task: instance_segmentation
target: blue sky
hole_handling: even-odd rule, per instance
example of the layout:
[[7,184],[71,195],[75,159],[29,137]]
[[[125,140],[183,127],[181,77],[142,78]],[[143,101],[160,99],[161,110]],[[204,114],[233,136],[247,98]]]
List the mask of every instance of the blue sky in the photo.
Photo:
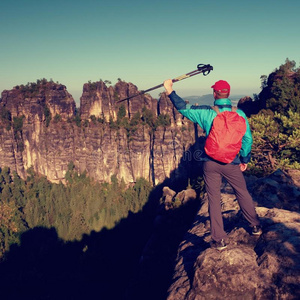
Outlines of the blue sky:
[[[219,79],[227,80],[231,84],[232,94],[243,94],[251,96],[260,91],[260,75],[268,75],[288,58],[295,61],[298,68],[300,59],[300,27],[299,23],[300,7],[300,0],[279,0],[225,1],[221,0],[209,1],[196,0],[174,1],[114,0],[109,1],[97,0],[74,1],[66,0],[39,1],[33,0],[7,0],[0,3],[0,92],[20,84],[27,84],[41,78],[52,79],[65,85],[78,104],[82,91],[83,84],[89,81],[108,80],[115,84],[118,78],[136,85],[141,91],[161,83],[168,78],[173,78],[196,69],[199,63],[211,64],[215,69],[207,76],[198,75],[174,84],[174,89],[182,96],[201,95],[211,93],[210,86]],[[163,89],[151,93],[156,97]]]

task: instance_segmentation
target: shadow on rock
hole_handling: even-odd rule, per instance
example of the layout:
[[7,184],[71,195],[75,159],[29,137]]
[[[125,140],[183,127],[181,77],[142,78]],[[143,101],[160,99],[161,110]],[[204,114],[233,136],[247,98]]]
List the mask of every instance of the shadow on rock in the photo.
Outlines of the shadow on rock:
[[[300,299],[300,212],[293,211],[295,207],[295,199],[285,200],[292,194],[298,197],[299,188],[290,181],[288,176],[284,179],[284,173],[277,171],[265,180],[259,179],[257,183],[252,177],[250,186],[255,187],[269,183],[270,177],[277,182],[277,189],[254,198],[258,205],[256,209],[263,226],[263,234],[259,237],[251,235],[251,230],[248,224],[243,218],[234,195],[230,192],[230,188],[225,184],[222,190],[223,215],[225,229],[228,233],[228,246],[223,252],[208,247],[211,240],[207,200],[204,200],[196,218],[193,224],[186,234],[180,245],[173,276],[173,280],[168,292],[167,300],[223,299]],[[278,206],[292,209],[271,208],[275,196],[279,200]],[[257,196],[257,190],[249,190]]]

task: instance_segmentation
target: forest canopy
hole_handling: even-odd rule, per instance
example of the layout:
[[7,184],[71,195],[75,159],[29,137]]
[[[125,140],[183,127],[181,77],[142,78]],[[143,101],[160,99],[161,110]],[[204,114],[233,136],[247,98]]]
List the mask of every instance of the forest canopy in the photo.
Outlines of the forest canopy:
[[103,228],[111,229],[123,218],[127,217],[129,212],[136,213],[140,211],[147,201],[152,187],[150,183],[144,179],[137,179],[136,183],[132,186],[126,186],[123,181],[119,182],[115,176],[112,176],[111,183],[101,183],[97,182],[83,174],[79,174],[73,170],[73,164],[69,164],[69,169],[66,176],[67,184],[56,184],[49,182],[45,176],[38,175],[29,169],[29,175],[26,180],[22,180],[15,172],[11,174],[9,168],[3,168],[0,173],[0,255],[7,251],[12,243],[19,243],[19,238],[21,233],[29,229],[37,227],[55,228],[60,238],[66,241],[75,239],[80,240],[83,234],[88,234],[92,231],[99,231]]

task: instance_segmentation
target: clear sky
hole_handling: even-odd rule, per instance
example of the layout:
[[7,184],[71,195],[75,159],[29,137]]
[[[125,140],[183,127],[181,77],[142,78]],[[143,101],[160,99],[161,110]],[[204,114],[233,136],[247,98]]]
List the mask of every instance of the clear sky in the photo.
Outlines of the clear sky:
[[[260,92],[260,75],[268,75],[288,58],[295,61],[298,68],[300,59],[300,0],[272,0],[232,1],[216,0],[212,1],[196,0],[144,0],[51,0],[11,0],[0,3],[0,91],[43,78],[64,84],[78,104],[82,91],[83,84],[89,81],[108,80],[115,84],[118,78],[136,85],[139,90],[145,90],[161,83],[168,78],[173,78],[196,69],[199,63],[211,64],[215,69],[207,76],[198,75],[174,84],[174,88],[181,96],[203,95],[211,92],[210,86],[219,79],[227,80],[231,85],[232,93],[250,95]],[[160,89],[151,94],[156,97],[164,89]]]

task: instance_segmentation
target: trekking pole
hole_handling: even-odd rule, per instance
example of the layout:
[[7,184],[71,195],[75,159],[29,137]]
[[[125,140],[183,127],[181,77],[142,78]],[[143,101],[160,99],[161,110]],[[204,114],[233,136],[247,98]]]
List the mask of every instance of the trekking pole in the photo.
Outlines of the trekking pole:
[[[172,79],[172,83],[177,82],[184,79],[189,78],[195,75],[200,74],[202,73],[204,76],[208,75],[213,68],[211,65],[207,64],[198,64],[196,70],[190,72]],[[143,94],[150,91],[163,87],[163,84],[159,84],[159,85],[153,87],[146,90],[144,90],[139,93],[128,97],[117,101],[117,103],[130,99]]]

